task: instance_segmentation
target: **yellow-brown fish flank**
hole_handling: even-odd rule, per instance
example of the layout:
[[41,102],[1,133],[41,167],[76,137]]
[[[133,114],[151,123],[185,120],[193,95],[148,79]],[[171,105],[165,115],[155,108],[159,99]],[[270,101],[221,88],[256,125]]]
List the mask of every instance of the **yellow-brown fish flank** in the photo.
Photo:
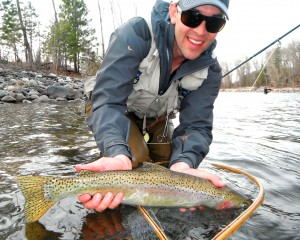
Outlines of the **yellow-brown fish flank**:
[[108,192],[116,193],[120,192],[124,192],[124,198],[122,203],[130,205],[155,206],[158,207],[193,207],[202,205],[213,208],[236,207],[241,207],[244,202],[250,204],[251,201],[228,187],[220,188],[216,188],[212,183],[207,180],[181,173],[171,171],[160,166],[148,163],[144,163],[142,167],[138,169],[130,171],[111,171],[95,173],[85,171],[81,172],[78,176],[66,178],[43,177],[31,176],[22,176],[18,177],[20,187],[25,197],[26,201],[25,207],[26,221],[30,222],[38,220],[44,213],[58,201],[69,196],[75,196],[85,193],[94,194],[97,192],[104,194]]

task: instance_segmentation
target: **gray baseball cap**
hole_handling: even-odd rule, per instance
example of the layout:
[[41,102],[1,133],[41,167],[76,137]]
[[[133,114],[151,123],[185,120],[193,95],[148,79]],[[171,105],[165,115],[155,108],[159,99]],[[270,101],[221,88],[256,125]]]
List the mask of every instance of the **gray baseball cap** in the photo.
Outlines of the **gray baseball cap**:
[[227,19],[229,19],[228,14],[229,0],[179,0],[178,3],[178,4],[182,11],[188,10],[199,6],[206,5],[212,5],[218,7],[225,15]]

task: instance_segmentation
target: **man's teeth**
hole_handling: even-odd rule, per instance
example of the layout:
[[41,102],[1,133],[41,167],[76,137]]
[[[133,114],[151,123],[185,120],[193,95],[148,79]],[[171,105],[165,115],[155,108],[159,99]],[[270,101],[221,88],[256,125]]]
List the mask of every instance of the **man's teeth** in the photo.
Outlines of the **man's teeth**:
[[193,43],[198,45],[203,43],[203,41],[197,41],[193,39],[190,38],[189,40]]

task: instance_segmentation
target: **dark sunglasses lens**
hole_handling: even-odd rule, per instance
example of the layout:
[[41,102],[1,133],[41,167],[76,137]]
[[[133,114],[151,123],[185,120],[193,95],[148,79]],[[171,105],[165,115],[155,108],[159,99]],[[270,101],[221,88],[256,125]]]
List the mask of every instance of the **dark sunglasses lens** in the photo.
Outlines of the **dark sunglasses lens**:
[[203,19],[198,13],[198,12],[190,10],[186,10],[188,11],[183,11],[181,15],[181,20],[183,24],[191,28],[195,28],[201,24],[203,20]]
[[225,25],[226,21],[226,20],[221,18],[215,17],[210,17],[206,19],[206,27],[207,31],[212,33],[216,33],[222,30]]
[[181,20],[183,24],[187,26],[187,27],[194,28],[198,27],[205,19],[206,23],[206,28],[208,32],[215,33],[219,32],[225,26],[226,20],[222,18],[216,17],[207,17],[201,14],[197,11],[193,10],[186,10],[188,11],[183,11],[181,14]]

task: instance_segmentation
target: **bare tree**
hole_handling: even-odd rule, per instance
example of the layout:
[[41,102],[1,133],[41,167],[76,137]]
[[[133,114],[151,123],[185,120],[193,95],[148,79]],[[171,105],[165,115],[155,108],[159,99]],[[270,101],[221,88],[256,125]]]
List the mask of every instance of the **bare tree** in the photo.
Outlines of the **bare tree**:
[[98,5],[99,15],[100,21],[101,35],[101,39],[102,53],[103,59],[105,56],[105,52],[104,37],[103,27],[102,16],[102,11],[101,9],[99,0],[98,1]]
[[111,14],[113,22],[113,28],[115,31],[116,27],[114,15],[116,15],[113,13],[115,13],[113,4],[113,0],[110,0],[110,4]]
[[23,21],[22,14],[20,6],[20,4],[19,0],[16,0],[17,5],[18,13],[20,24],[21,29],[23,34],[25,50],[25,53],[26,61],[30,63],[31,66],[33,62],[33,58],[32,49],[30,45],[28,40],[26,28]]
[[120,14],[119,13],[120,22],[117,24],[121,25],[123,22],[122,14],[120,13],[122,13],[121,8],[118,0],[117,3],[118,10]]
[[[229,74],[225,76],[222,80],[222,88],[230,88],[232,85],[232,76]],[[229,67],[228,63],[224,62],[221,63],[223,72],[224,75],[225,73],[229,72]]]
[[[53,69],[54,71],[58,71],[58,69],[61,65],[61,59],[60,42],[60,34],[55,34],[53,35],[55,39],[54,39],[52,48],[53,48],[52,58],[53,60]],[[54,26],[54,31],[58,31],[59,29],[59,23],[57,15],[56,7],[54,1],[55,0],[52,0],[52,2],[54,13],[54,17],[55,21]]]

